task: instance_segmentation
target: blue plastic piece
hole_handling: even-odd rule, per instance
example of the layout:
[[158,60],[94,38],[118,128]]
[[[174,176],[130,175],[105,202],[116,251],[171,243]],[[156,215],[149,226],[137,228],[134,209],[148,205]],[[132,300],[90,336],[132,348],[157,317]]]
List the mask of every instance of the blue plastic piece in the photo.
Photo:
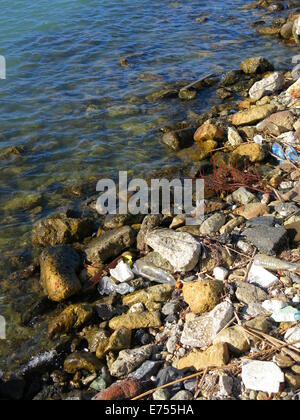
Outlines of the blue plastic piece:
[[286,150],[285,152],[288,159],[292,162],[298,162],[299,158],[298,154],[294,147],[293,146],[289,146]]
[[286,158],[282,148],[280,144],[278,143],[274,143],[272,147],[272,153],[280,160],[286,160]]

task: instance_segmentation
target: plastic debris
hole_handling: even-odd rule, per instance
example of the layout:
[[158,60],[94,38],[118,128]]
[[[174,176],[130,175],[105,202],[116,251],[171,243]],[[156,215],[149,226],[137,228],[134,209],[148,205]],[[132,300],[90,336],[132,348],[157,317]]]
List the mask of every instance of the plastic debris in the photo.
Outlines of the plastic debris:
[[256,264],[252,264],[252,266],[250,270],[248,279],[250,283],[255,284],[263,288],[267,289],[272,286],[278,282],[278,278],[274,275],[261,266]]
[[254,259],[254,264],[259,265],[265,268],[275,272],[280,271],[285,271],[296,272],[300,271],[300,266],[297,264],[292,263],[281,260],[277,258],[268,256],[264,254],[258,254]]
[[299,158],[298,154],[294,147],[290,145],[290,147],[289,145],[285,151],[285,153],[289,161],[290,160],[292,162],[298,162]]
[[136,275],[137,275],[145,278],[151,281],[158,283],[176,285],[176,281],[172,275],[157,267],[140,260],[139,260],[134,264],[133,271]]
[[252,361],[246,364],[242,368],[242,379],[244,384],[247,389],[256,391],[260,391],[270,393],[279,393],[281,384],[285,382],[284,374],[278,366],[273,362]]
[[274,143],[272,147],[272,152],[275,156],[281,160],[285,161],[286,159],[282,146],[278,143]]
[[275,311],[274,312],[271,317],[274,321],[279,323],[284,322],[294,322],[300,320],[300,311],[295,308],[289,306],[282,309]]
[[110,278],[108,277],[103,277],[98,286],[98,292],[102,295],[110,295],[115,292],[120,294],[123,295],[134,292],[134,288],[130,286],[126,283],[122,283],[118,285]]
[[103,277],[98,286],[98,290],[101,296],[102,295],[108,295],[112,294],[115,290],[116,284],[108,277]]
[[134,279],[134,274],[131,269],[124,261],[120,261],[115,269],[111,269],[110,272],[110,274],[112,277],[120,282],[126,282]]

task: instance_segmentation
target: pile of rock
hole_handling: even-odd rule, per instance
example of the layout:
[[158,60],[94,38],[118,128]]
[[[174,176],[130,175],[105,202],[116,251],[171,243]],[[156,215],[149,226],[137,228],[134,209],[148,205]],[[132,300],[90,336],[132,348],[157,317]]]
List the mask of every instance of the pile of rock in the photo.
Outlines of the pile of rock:
[[[230,166],[244,175],[254,167],[259,175],[252,183],[237,185],[206,197],[204,218],[200,226],[188,226],[184,216],[166,215],[149,215],[143,218],[109,216],[99,227],[93,218],[68,215],[42,220],[35,229],[35,244],[44,247],[40,257],[41,284],[50,301],[61,303],[47,321],[49,340],[58,340],[60,347],[65,341],[63,362],[46,368],[51,374],[38,398],[56,395],[65,398],[76,389],[81,390],[85,398],[106,399],[134,398],[146,388],[159,387],[181,378],[177,384],[151,394],[154,400],[205,399],[293,399],[299,386],[300,253],[300,172],[298,158],[300,131],[300,82],[292,80],[290,74],[274,72],[273,66],[261,56],[243,62],[240,71],[247,87],[248,99],[239,102],[234,113],[223,113],[204,121],[194,130],[192,142],[178,143],[174,149],[182,148],[185,156],[197,165],[213,153],[216,168]],[[183,380],[184,375],[203,370],[207,372],[199,390],[197,380]],[[239,79],[231,72],[221,82],[233,91]],[[212,152],[222,146],[223,152]]]

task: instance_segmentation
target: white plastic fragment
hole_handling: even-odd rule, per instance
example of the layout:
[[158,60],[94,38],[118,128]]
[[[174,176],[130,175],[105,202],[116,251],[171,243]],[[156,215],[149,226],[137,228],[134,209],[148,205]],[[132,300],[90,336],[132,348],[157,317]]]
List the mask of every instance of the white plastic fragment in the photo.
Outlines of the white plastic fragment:
[[247,389],[256,391],[260,391],[270,393],[279,393],[281,384],[285,382],[284,374],[278,366],[273,362],[252,361],[242,366],[242,379],[244,384]]
[[213,273],[216,280],[222,281],[226,280],[229,274],[229,272],[226,268],[222,267],[215,267]]
[[111,278],[107,277],[103,277],[98,286],[98,291],[102,296],[105,295],[110,295],[114,293],[115,292],[124,295],[129,293],[134,292],[134,288],[130,286],[126,283],[124,282],[120,284],[117,285]]
[[122,283],[122,282],[126,282],[134,279],[134,274],[131,269],[124,261],[120,261],[115,269],[111,269],[110,271],[110,275],[115,279]]
[[276,322],[280,323],[283,322],[294,322],[298,320],[300,320],[300,313],[297,309],[290,306],[287,306],[287,307],[274,312],[272,315],[272,319]]
[[261,266],[254,264],[253,264],[250,270],[248,279],[250,283],[255,284],[265,289],[267,289],[272,286],[278,282],[278,278],[274,275],[265,269]]
[[288,306],[288,304],[287,303],[280,300],[275,300],[267,300],[262,303],[262,307],[267,311],[270,312],[274,313],[272,312],[278,311]]

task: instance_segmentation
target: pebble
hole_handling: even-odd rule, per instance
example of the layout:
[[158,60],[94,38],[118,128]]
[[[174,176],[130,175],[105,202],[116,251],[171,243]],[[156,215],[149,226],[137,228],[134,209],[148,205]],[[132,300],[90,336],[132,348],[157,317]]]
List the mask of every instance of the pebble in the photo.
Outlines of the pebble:
[[203,315],[192,320],[186,322],[183,331],[181,339],[181,343],[186,346],[199,348],[206,347],[212,344],[217,335],[228,323],[232,319],[233,315],[233,307],[231,303],[225,301],[215,307],[212,311],[207,314]]
[[194,395],[190,392],[186,390],[182,390],[177,393],[170,399],[173,401],[185,401],[192,400],[193,396]]
[[203,235],[210,235],[217,232],[225,225],[226,221],[226,216],[222,213],[216,213],[203,222],[200,228],[200,233]]
[[219,281],[215,280],[202,280],[204,281],[199,281],[187,283],[183,286],[183,297],[185,301],[190,307],[191,311],[196,314],[202,314],[211,310],[220,302],[223,291],[223,283]]
[[293,342],[299,341],[297,344],[294,344],[295,347],[299,349],[300,349],[300,323],[294,327],[289,329],[286,333],[284,339],[285,337],[286,342],[290,343]]
[[225,281],[227,278],[229,274],[229,272],[226,268],[222,267],[215,267],[213,273],[215,279],[221,281]]
[[168,390],[164,389],[165,390],[159,390],[154,392],[153,395],[153,400],[156,401],[166,401],[170,400],[170,392]]

